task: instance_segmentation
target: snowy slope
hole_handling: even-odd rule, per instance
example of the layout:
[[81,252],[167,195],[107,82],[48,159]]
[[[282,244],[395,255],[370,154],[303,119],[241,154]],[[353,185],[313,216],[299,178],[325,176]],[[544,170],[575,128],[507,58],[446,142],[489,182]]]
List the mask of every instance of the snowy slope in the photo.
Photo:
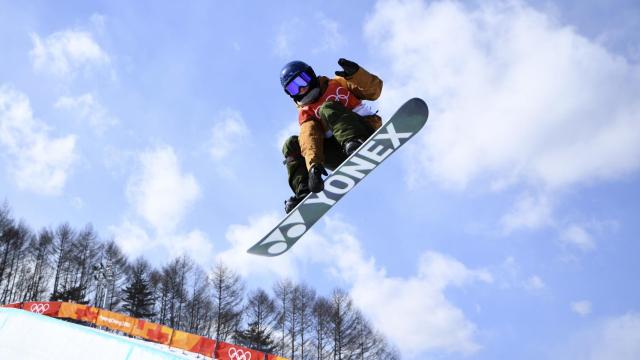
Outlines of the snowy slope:
[[16,309],[0,308],[0,359],[4,360],[59,359],[75,359],[107,360],[134,359],[152,360],[161,359],[211,359],[202,356],[188,355],[180,351],[171,350],[167,347],[108,333],[103,331]]

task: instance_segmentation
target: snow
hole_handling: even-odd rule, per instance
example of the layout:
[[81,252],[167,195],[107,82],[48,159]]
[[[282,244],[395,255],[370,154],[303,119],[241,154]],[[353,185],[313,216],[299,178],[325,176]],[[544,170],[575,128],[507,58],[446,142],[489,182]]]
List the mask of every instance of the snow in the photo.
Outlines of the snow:
[[41,359],[73,359],[110,360],[129,359],[133,360],[180,359],[211,359],[200,355],[187,353],[161,345],[117,335],[85,326],[75,324],[22,310],[7,308],[0,308],[0,359],[6,360],[18,359],[22,360]]

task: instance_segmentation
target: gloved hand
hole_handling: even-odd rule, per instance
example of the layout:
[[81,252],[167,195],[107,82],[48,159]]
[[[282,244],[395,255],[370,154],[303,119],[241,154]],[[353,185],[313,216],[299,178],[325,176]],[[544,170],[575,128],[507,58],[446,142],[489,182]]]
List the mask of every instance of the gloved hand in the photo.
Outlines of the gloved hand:
[[323,165],[318,163],[319,164],[313,164],[309,170],[308,187],[311,192],[316,193],[321,192],[324,188],[324,180],[322,179],[322,175],[328,175]]
[[334,73],[338,76],[347,78],[352,76],[359,70],[360,66],[356,63],[352,61],[342,58],[338,59],[338,63],[343,69],[343,71],[337,71]]

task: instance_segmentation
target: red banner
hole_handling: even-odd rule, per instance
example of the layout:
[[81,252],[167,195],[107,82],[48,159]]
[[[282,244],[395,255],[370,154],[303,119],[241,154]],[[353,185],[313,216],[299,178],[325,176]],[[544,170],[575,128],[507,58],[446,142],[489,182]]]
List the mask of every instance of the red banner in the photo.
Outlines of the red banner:
[[201,337],[197,344],[193,347],[191,351],[210,357],[213,357],[213,353],[215,348],[216,342],[215,340],[209,338],[203,337]]
[[287,360],[286,358],[271,354],[268,354],[266,358],[266,360]]
[[0,306],[0,307],[11,308],[21,309],[22,307],[22,303],[16,303],[12,304],[7,304]]
[[22,307],[22,309],[28,311],[48,316],[57,317],[62,303],[60,302],[25,302]]
[[169,345],[173,329],[162,325],[150,322],[143,320],[137,320],[137,321],[131,333],[131,335],[140,337],[144,339],[159,343],[166,345]]
[[170,345],[172,347],[178,348],[192,352],[197,353],[211,357],[213,353],[215,346],[215,340],[210,339],[178,330],[174,330],[171,340]]
[[264,360],[264,353],[263,353],[243,347],[223,342],[219,342],[218,348],[216,352],[216,359],[225,360],[240,360],[244,359],[249,360]]

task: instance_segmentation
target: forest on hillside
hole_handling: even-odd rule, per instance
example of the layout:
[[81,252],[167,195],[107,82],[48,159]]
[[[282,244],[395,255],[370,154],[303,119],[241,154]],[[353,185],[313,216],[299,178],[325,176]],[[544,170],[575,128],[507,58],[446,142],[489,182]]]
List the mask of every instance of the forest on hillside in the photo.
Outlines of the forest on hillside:
[[177,256],[159,268],[153,266],[143,257],[129,259],[112,239],[103,240],[90,223],[78,229],[65,222],[53,228],[32,229],[23,221],[14,219],[7,201],[0,208],[0,304],[30,301],[64,301],[87,304],[163,324],[172,328],[295,359],[399,359],[399,354],[354,304],[347,290],[336,288],[329,294],[320,294],[308,284],[282,279],[264,288],[248,289],[243,278],[224,263],[219,262],[205,270],[186,255]]

